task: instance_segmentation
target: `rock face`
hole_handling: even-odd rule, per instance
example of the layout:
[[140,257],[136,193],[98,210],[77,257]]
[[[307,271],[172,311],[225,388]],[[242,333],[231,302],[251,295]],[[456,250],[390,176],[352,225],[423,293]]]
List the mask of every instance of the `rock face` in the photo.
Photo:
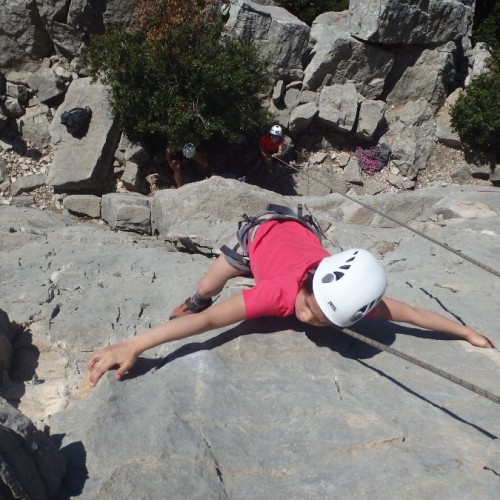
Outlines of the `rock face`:
[[[73,81],[67,92],[64,106],[60,106],[51,124],[50,132],[55,150],[54,158],[48,174],[47,184],[60,189],[67,189],[102,188],[105,179],[112,167],[113,156],[119,142],[120,132],[114,124],[113,119],[109,110],[106,87],[101,84],[91,85],[90,78],[84,78]],[[92,113],[92,117],[88,131],[83,138],[76,138],[69,134],[61,121],[61,114],[74,108],[90,106]]]
[[260,52],[269,60],[272,70],[279,78],[284,77],[290,79],[301,78],[303,74],[302,67],[302,58],[306,49],[310,31],[308,26],[282,7],[264,5],[248,0],[238,0],[231,3],[227,25],[239,36],[251,34],[254,41]]
[[[479,43],[472,47],[470,31],[475,5],[474,0],[435,0],[412,2],[405,0],[351,0],[348,11],[325,12],[317,16],[310,27],[285,9],[270,1],[239,0],[221,6],[220,13],[228,36],[249,36],[262,56],[268,61],[274,84],[261,101],[285,130],[292,150],[313,150],[356,141],[358,146],[365,141],[376,147],[386,129],[396,128],[398,137],[405,137],[406,146],[397,152],[403,165],[416,163],[417,167],[404,168],[397,175],[417,174],[425,169],[430,154],[429,145],[439,139],[455,148],[460,146],[459,137],[442,121],[432,132],[432,138],[414,133],[413,124],[401,116],[413,101],[425,100],[434,117],[448,113],[446,101],[452,91],[470,84],[476,77],[489,71],[487,61],[491,54],[485,44]],[[132,22],[137,0],[87,1],[42,0],[23,2],[14,0],[0,12],[0,48],[0,132],[20,133],[30,148],[51,148],[54,158],[47,178],[48,185],[58,193],[103,194],[111,186],[144,193],[148,188],[146,177],[151,167],[161,170],[155,162],[157,151],[146,151],[139,145],[131,145],[128,155],[117,149],[119,131],[114,127],[108,110],[106,90],[103,85],[91,85],[80,56],[91,34],[101,34],[114,24],[126,25]],[[80,105],[90,105],[94,112],[89,133],[80,141],[66,134],[59,121],[63,112]],[[118,183],[112,185],[112,156],[119,162],[127,162]],[[497,184],[498,173],[491,167],[485,177]],[[413,180],[402,184],[409,190],[413,185]],[[0,190],[12,195],[5,183]]]
[[[171,309],[188,295],[243,213],[272,201],[294,207],[301,201],[315,214],[326,235],[326,246],[331,252],[354,247],[368,248],[380,257],[388,275],[388,295],[463,321],[498,342],[498,278],[456,255],[335,193],[319,197],[285,197],[231,180],[216,178],[155,194],[152,207],[156,238],[121,232],[47,212],[5,206],[0,209],[0,300],[11,321],[28,326],[32,341],[41,354],[35,371],[44,381],[39,385],[23,384],[15,378],[1,392],[21,386],[25,392],[18,407],[34,420],[50,425],[52,435],[59,435],[68,470],[62,489],[71,498],[162,498],[167,490],[172,498],[392,498],[404,494],[406,498],[440,497],[444,489],[454,498],[496,498],[498,491],[500,429],[496,404],[417,366],[373,349],[333,329],[306,327],[293,319],[260,318],[159,347],[143,354],[125,381],[116,382],[111,372],[90,392],[85,384],[85,363],[90,351],[131,336],[166,319]],[[413,193],[359,198],[364,202],[498,270],[500,199],[495,191],[451,186],[430,188]],[[411,326],[366,319],[353,329],[495,393],[499,391],[496,382],[500,359],[498,351],[480,349],[436,332],[424,332]],[[37,390],[47,394],[53,386],[63,396],[58,411],[47,412],[45,398],[36,399]],[[238,278],[222,291],[222,298],[253,284],[250,278]],[[55,358],[49,372],[42,361],[49,344]],[[64,367],[64,375],[53,372],[56,366]],[[173,249],[190,240],[180,253]],[[19,340],[12,339],[17,354]]]
[[398,0],[350,0],[349,6],[350,18],[350,26],[352,35],[366,41],[388,44],[420,44],[425,45],[438,44],[451,40],[455,40],[467,35],[473,19],[475,0],[435,0],[411,2],[405,2]]
[[34,427],[32,422],[21,413],[8,404],[4,399],[0,397],[0,490],[10,498],[26,498],[40,500],[55,498],[59,493],[62,480],[66,471],[64,457],[53,442],[45,435]]
[[385,79],[392,67],[394,56],[391,52],[375,46],[363,43],[352,36],[349,31],[348,20],[348,11],[337,13],[326,13],[317,17],[313,24],[310,37],[314,45],[311,55],[311,59],[304,72],[304,83],[310,90],[316,90],[321,84],[343,84],[349,82],[354,82],[359,92],[367,98],[375,99],[381,95],[384,87]]

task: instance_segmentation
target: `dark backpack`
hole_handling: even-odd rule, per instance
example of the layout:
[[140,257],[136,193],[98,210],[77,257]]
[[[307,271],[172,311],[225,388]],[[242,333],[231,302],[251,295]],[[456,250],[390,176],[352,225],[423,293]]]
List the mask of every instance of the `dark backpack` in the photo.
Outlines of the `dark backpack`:
[[88,106],[84,108],[77,107],[62,113],[61,118],[61,123],[66,125],[67,130],[72,136],[77,138],[81,138],[85,136],[88,130],[92,115],[92,110]]

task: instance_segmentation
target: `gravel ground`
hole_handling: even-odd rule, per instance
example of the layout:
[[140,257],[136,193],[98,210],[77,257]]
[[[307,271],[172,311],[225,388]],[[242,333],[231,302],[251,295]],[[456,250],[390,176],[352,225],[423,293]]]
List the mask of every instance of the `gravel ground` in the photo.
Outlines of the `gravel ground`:
[[[16,141],[4,134],[4,138],[14,142],[14,147],[5,149],[0,141],[0,164],[4,163],[5,171],[3,182],[0,186],[0,203],[5,205],[13,203],[9,184],[19,177],[40,173],[46,175],[52,161],[53,153],[50,148],[39,150],[32,148],[22,142]],[[457,172],[468,170],[471,166],[466,160],[462,151],[449,148],[438,143],[425,171],[420,172],[414,188],[418,189],[438,183],[443,184],[463,184],[491,186],[491,182],[487,180],[464,176],[457,177]],[[23,204],[35,208],[62,211],[60,197],[54,194],[54,190],[49,186],[42,186],[32,191],[18,196],[14,203],[24,200]],[[363,173],[363,177],[368,181],[372,190],[374,185],[380,185],[379,191],[391,191],[396,192],[405,190],[391,183],[391,176],[393,169],[390,164],[379,172],[372,174]],[[307,158],[307,153],[303,157]]]

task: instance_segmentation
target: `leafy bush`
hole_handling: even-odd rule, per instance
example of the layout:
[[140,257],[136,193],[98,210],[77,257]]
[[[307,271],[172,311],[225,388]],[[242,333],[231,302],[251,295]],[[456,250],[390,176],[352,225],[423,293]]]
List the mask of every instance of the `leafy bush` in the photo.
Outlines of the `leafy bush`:
[[279,0],[275,3],[286,9],[308,25],[311,25],[315,18],[320,14],[326,12],[347,10],[349,7],[349,0],[320,0],[316,1],[312,0]]
[[458,99],[451,111],[452,124],[457,131],[465,147],[471,150],[494,155],[498,159],[500,157],[500,58],[498,53],[490,59],[490,73],[474,79]]
[[271,83],[265,64],[250,40],[224,36],[222,23],[206,9],[213,3],[208,1],[146,0],[141,7],[137,24],[132,31],[118,26],[101,36],[93,37],[84,57],[92,76],[109,85],[111,109],[118,125],[133,139],[143,138],[149,135],[158,135],[167,139],[172,148],[178,148],[187,141],[195,143],[220,133],[232,140],[241,132],[268,122],[270,118],[262,108],[258,94]]
[[477,0],[476,5],[474,22],[473,39],[475,43],[479,41],[485,42],[494,52],[500,51],[500,2],[491,2],[491,0]]
[[495,156],[498,161],[500,157],[500,101],[500,2],[493,3],[489,0],[477,0],[474,23],[473,38],[476,43],[481,41],[486,43],[492,51],[492,56],[489,61],[488,66],[490,72],[475,79],[471,83],[461,95],[451,110],[452,124],[457,131],[464,146],[471,152],[477,152]]

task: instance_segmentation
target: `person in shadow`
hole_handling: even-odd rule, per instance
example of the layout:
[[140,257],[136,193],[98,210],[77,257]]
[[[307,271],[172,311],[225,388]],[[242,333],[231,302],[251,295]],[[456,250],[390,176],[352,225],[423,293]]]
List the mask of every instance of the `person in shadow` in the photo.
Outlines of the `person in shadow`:
[[[168,165],[173,173],[175,183],[177,188],[181,187],[186,181],[191,182],[194,180],[200,180],[208,177],[212,174],[207,160],[204,156],[191,142],[184,145],[182,152],[177,150],[173,152],[167,147],[165,151],[165,158]],[[192,168],[194,164],[196,166],[197,172],[193,172]]]

